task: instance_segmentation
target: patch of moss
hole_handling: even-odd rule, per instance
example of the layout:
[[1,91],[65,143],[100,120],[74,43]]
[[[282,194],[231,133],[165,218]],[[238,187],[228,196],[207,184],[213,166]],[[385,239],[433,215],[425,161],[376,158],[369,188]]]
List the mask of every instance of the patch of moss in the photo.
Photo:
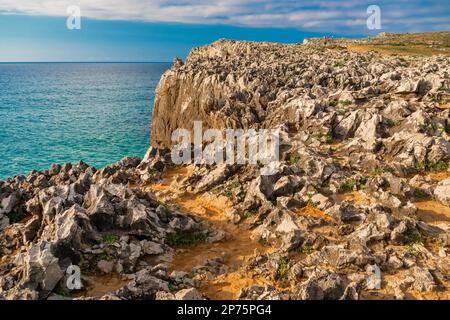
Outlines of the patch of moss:
[[430,163],[416,162],[414,166],[414,171],[418,173],[431,172],[440,172],[447,171],[449,167],[447,162],[440,160],[442,161],[440,161],[436,163]]
[[258,213],[259,210],[257,209],[249,209],[251,210],[247,210],[244,214],[244,218],[246,219],[250,218],[254,216]]
[[290,162],[291,165],[298,165],[300,161],[300,157],[298,156],[293,156],[295,157],[291,157]]
[[348,100],[341,100],[343,101],[339,101],[339,105],[340,104],[343,106],[347,106],[352,105],[352,101]]
[[347,181],[341,185],[341,190],[343,190],[345,192],[349,192],[353,191],[355,186],[356,186],[356,182],[353,180],[349,180]]
[[191,246],[196,244],[199,242],[201,242],[205,241],[209,234],[205,233],[198,233],[200,234],[181,232],[177,232],[172,234],[171,234],[166,241],[166,244],[172,247],[182,247]]
[[109,245],[112,245],[119,241],[119,236],[115,235],[106,235],[102,237],[102,243]]
[[307,193],[308,201],[308,206],[313,208],[317,208],[318,204],[319,203],[314,202],[312,199],[312,197],[316,194],[313,192],[309,192]]
[[303,254],[308,255],[312,254],[314,251],[314,249],[310,246],[305,245],[307,246],[302,246],[299,250],[299,252]]
[[22,209],[24,208],[19,207],[17,210],[12,212],[8,214],[7,215],[11,224],[17,223],[21,221],[26,217],[26,212]]
[[423,244],[423,242],[422,235],[416,230],[410,230],[406,233],[407,245],[422,244]]

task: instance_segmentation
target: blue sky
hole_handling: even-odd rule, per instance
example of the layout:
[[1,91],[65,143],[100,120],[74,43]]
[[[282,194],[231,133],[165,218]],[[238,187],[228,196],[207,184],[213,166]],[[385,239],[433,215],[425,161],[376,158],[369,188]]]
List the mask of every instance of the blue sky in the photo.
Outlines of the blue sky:
[[[209,43],[220,38],[297,43],[305,37],[325,35],[359,37],[376,34],[381,31],[398,32],[412,32],[450,30],[450,1],[404,1],[335,1],[331,0],[315,1],[283,0],[89,0],[0,0],[0,61],[170,61],[175,56],[185,57],[192,47]],[[375,32],[366,28],[367,7],[374,4],[381,8],[382,29]],[[70,30],[66,29],[67,6],[77,5],[81,10],[81,30]]]

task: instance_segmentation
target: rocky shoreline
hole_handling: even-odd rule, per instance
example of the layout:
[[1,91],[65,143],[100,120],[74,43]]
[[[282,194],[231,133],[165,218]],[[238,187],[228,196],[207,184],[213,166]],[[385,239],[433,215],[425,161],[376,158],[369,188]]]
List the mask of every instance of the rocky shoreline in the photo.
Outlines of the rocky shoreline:
[[[128,158],[99,170],[85,163],[56,165],[43,172],[35,171],[0,182],[0,299],[300,299],[304,300],[341,299],[450,299],[450,57],[443,55],[420,56],[388,55],[350,50],[348,41],[311,41],[304,45],[289,45],[221,40],[211,45],[193,50],[185,63],[177,59],[172,68],[164,74],[157,89],[153,117],[151,146],[144,159]],[[193,121],[203,121],[206,128],[281,129],[280,172],[271,176],[261,176],[258,165],[173,165],[169,151],[172,146],[171,133],[178,128],[193,129]],[[70,266],[80,267],[81,287],[74,290],[67,288],[73,276],[67,271]]]

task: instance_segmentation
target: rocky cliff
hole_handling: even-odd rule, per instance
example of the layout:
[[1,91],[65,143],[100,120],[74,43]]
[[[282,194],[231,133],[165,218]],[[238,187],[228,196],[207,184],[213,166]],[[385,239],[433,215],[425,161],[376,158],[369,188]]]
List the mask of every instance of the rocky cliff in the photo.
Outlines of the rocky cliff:
[[[243,299],[449,299],[450,289],[450,58],[433,42],[433,54],[392,54],[386,46],[389,35],[384,35],[382,53],[366,48],[363,40],[315,41],[302,45],[222,41],[192,51],[185,63],[178,60],[162,78],[157,90],[152,127],[152,146],[144,160],[128,158],[99,170],[84,163],[56,165],[42,172],[36,171],[0,182],[0,299],[187,299],[222,298]],[[281,132],[280,169],[272,176],[262,176],[256,165],[174,165],[166,149],[172,146],[171,135],[176,128],[192,129],[194,120],[202,120],[205,128],[278,128]],[[73,266],[80,267],[81,287],[72,289]]]

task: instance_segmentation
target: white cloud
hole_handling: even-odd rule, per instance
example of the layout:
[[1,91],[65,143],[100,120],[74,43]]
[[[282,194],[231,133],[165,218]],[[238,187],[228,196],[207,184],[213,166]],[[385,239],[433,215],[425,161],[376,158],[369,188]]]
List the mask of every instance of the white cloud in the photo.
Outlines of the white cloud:
[[[344,1],[330,0],[316,1],[282,0],[277,1],[271,0],[0,0],[0,13],[7,14],[16,14],[66,16],[67,7],[71,5],[77,5],[81,8],[82,16],[97,19],[132,20],[159,22],[173,22],[207,24],[226,24],[242,26],[263,27],[288,27],[332,32],[339,31],[352,31],[360,26],[363,30],[365,26],[366,8],[374,1]],[[382,10],[382,16],[392,29],[410,26],[420,13],[419,20],[428,22],[417,22],[413,28],[431,29],[443,25],[442,18],[450,21],[450,6],[442,7],[442,1],[427,1],[425,6],[419,1],[399,0],[395,2],[389,1],[377,1]]]

